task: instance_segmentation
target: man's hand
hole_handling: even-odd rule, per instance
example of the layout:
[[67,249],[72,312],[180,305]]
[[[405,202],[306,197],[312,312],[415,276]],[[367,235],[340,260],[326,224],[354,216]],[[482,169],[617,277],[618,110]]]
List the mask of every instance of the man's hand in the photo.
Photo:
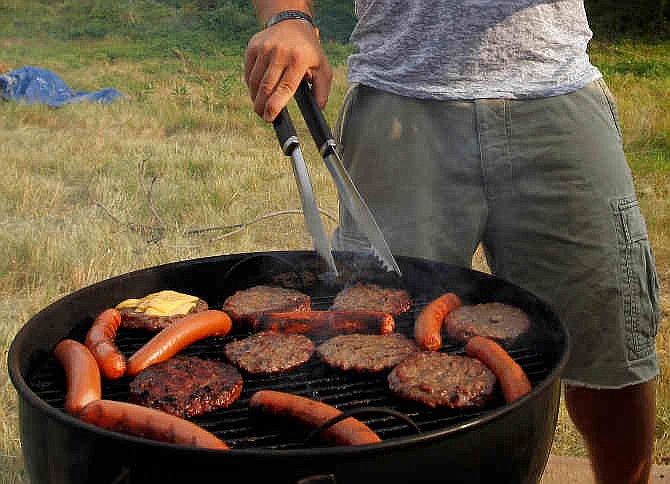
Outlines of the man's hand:
[[249,41],[245,57],[245,78],[254,106],[254,111],[266,121],[271,122],[286,105],[295,92],[302,78],[306,76],[311,80],[315,98],[320,107],[324,107],[328,98],[332,76],[332,71],[313,28],[306,22],[299,20],[284,20],[254,35]]

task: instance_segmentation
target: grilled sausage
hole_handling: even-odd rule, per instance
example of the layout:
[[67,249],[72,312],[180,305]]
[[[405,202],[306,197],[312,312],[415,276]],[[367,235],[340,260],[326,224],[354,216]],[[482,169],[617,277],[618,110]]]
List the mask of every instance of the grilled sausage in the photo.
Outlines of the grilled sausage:
[[395,322],[391,314],[375,311],[300,311],[292,312],[265,313],[253,322],[254,331],[275,330],[283,333],[306,334],[325,336],[352,333],[370,333],[387,334],[392,333],[395,327]]
[[474,336],[468,342],[465,347],[466,353],[480,360],[490,368],[499,380],[506,402],[510,403],[523,396],[531,391],[531,385],[524,371],[509,355],[504,349],[493,340],[479,336]]
[[455,293],[447,293],[434,300],[423,309],[415,321],[414,332],[414,336],[415,340],[420,347],[427,350],[432,351],[438,350],[442,346],[442,341],[440,332],[444,319],[449,312],[461,306],[460,298]]
[[78,417],[84,421],[102,428],[116,432],[142,437],[154,440],[202,448],[228,450],[228,446],[214,435],[193,423],[179,417],[174,416],[158,410],[128,403],[109,400],[97,400],[85,406],[79,413]]
[[[327,404],[292,394],[268,390],[263,390],[255,393],[251,398],[249,404],[251,410],[259,410],[264,413],[292,418],[314,429],[343,412]],[[362,445],[376,443],[381,441],[377,434],[364,424],[353,417],[349,417],[325,429],[321,433],[322,438],[340,445]]]
[[85,405],[101,398],[101,377],[97,362],[87,347],[76,341],[66,338],[56,345],[53,353],[55,357],[63,367],[66,375],[66,386],[65,411],[73,415],[77,414]]
[[112,308],[104,311],[97,316],[87,334],[85,340],[85,344],[91,352],[96,360],[103,376],[108,379],[117,379],[124,375],[126,368],[126,361],[124,356],[119,350],[114,342],[116,334],[121,322],[121,313],[116,309]]
[[162,330],[150,340],[129,358],[126,372],[127,376],[134,376],[147,367],[165,361],[194,342],[212,336],[225,336],[230,330],[232,326],[231,320],[226,313],[216,310],[208,310],[189,315]]

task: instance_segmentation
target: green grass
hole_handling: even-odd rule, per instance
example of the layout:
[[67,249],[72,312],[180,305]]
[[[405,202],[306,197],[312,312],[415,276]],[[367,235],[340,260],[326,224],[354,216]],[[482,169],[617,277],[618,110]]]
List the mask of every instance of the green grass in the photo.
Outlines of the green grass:
[[644,44],[636,42],[607,43],[593,42],[589,51],[593,63],[599,67],[617,98],[624,138],[626,152],[633,171],[639,174],[662,171],[667,172],[670,155],[670,118],[667,99],[670,92],[670,41]]
[[[250,226],[234,236],[220,239],[221,231],[190,235],[189,229],[236,224],[275,211],[298,208],[300,204],[289,162],[279,152],[272,130],[254,114],[242,79],[243,43],[218,31],[212,15],[203,15],[191,3],[149,2],[118,2],[116,8],[98,11],[97,20],[85,28],[74,25],[103,2],[45,2],[43,11],[35,1],[0,0],[0,71],[32,64],[54,70],[73,88],[90,90],[114,86],[129,96],[127,100],[107,106],[79,105],[59,109],[0,103],[0,200],[0,347],[5,353],[16,332],[27,319],[54,300],[79,288],[125,272],[170,261],[236,252],[310,248],[301,217],[284,214]],[[664,289],[670,281],[670,114],[670,73],[668,69],[670,41],[651,43],[629,42],[612,43],[594,42],[589,50],[592,59],[603,71],[618,102],[626,152],[631,165]],[[0,371],[0,483],[23,482],[24,474],[17,425],[16,396],[1,358]],[[670,384],[665,376],[670,366],[668,317],[670,298],[662,294],[664,314],[658,345],[663,373],[659,381],[656,462],[666,462],[670,455]],[[337,210],[336,194],[327,172],[310,142],[304,146],[320,207],[334,214]],[[329,58],[337,65],[327,116],[333,124],[346,88],[342,63],[351,48],[326,42]],[[583,444],[562,407],[553,452],[568,455],[585,455]],[[310,137],[300,123],[299,134],[305,141]],[[486,268],[478,253],[474,266]],[[326,219],[328,231],[335,225]],[[293,105],[294,119],[300,119]]]

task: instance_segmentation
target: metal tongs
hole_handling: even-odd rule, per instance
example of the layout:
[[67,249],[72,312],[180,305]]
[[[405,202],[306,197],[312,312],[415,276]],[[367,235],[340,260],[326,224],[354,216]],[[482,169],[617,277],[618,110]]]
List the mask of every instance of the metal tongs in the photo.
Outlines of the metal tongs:
[[[340,199],[360,230],[369,240],[372,250],[386,270],[402,275],[384,237],[368,207],[347,172],[336,149],[336,144],[329,126],[315,100],[309,83],[303,78],[294,96],[311,134],[335,183]],[[306,224],[313,240],[316,251],[326,262],[330,270],[336,276],[338,272],[316,203],[309,175],[296,132],[287,109],[283,108],[273,123],[275,130],[284,154],[292,158],[294,171],[301,197]]]

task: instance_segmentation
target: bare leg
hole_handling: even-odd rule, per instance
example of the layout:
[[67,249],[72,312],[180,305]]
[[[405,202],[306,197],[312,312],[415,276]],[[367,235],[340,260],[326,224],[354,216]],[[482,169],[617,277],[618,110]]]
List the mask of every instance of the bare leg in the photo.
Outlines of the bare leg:
[[647,484],[649,479],[655,435],[655,379],[648,382],[614,390],[606,389],[602,390],[571,386],[567,386],[565,392],[567,408],[571,418],[586,441],[597,482],[611,484]]

